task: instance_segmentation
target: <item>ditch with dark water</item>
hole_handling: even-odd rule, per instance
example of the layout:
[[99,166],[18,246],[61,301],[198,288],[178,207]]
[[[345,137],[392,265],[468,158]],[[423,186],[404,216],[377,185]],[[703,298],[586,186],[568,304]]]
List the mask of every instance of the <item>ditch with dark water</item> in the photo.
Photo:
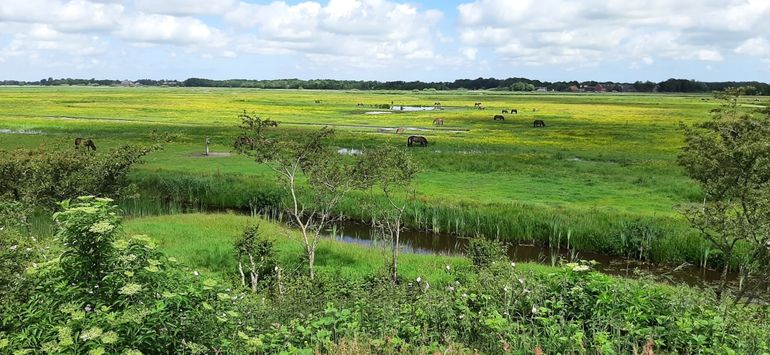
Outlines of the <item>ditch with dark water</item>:
[[[633,278],[651,277],[658,281],[676,284],[682,283],[692,286],[702,286],[714,284],[720,280],[721,271],[701,268],[691,264],[673,265],[666,265],[647,263],[635,260],[595,253],[577,251],[564,248],[558,249],[537,243],[527,244],[513,242],[507,252],[510,260],[517,262],[534,262],[549,265],[556,265],[561,262],[569,262],[579,260],[593,260],[599,263],[594,268],[599,271],[611,275]],[[420,254],[462,255],[468,242],[469,238],[450,234],[406,230],[401,232],[400,239],[402,252]],[[329,231],[329,235],[337,241],[371,247],[385,247],[385,243],[373,230],[370,225],[354,221],[345,221],[337,225]],[[728,277],[732,282],[738,279],[737,273],[730,273]]]
[[[534,262],[547,265],[557,265],[563,262],[570,262],[578,260],[592,260],[599,263],[593,268],[603,273],[630,278],[649,277],[661,282],[673,284],[686,284],[690,286],[704,286],[715,285],[720,279],[721,271],[703,268],[687,263],[678,265],[647,263],[639,260],[569,249],[564,244],[560,249],[538,242],[520,242],[512,241],[507,252],[510,259],[516,262]],[[459,256],[463,254],[469,238],[447,233],[435,233],[428,231],[404,230],[400,236],[401,249],[403,253],[450,255]],[[155,215],[197,212],[210,213],[223,212],[257,216],[284,223],[283,214],[274,212],[262,214],[256,210],[221,208],[199,205],[195,208],[188,206],[178,206],[171,208],[162,204],[152,204],[152,208],[146,209],[147,205],[123,204],[123,210],[129,215],[134,217]],[[341,242],[376,248],[386,247],[385,243],[368,224],[353,220],[339,222],[327,231],[327,236]],[[734,283],[739,280],[738,272],[729,272],[728,277],[729,281]]]

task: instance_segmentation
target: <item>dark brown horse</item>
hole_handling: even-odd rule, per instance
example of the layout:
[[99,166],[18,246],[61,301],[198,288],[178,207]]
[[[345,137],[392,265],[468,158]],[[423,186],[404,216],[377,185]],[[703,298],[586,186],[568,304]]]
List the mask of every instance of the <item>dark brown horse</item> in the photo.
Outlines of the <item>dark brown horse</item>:
[[534,120],[533,125],[533,127],[545,127],[545,124],[543,120]]
[[410,147],[415,146],[413,145],[418,145],[422,147],[427,147],[428,145],[428,141],[425,137],[421,136],[409,136],[407,146]]
[[505,119],[506,118],[502,115],[495,115],[493,118],[494,121],[504,121]]
[[269,119],[264,121],[263,125],[267,127],[278,127],[278,122],[273,120],[269,120]]
[[437,118],[433,120],[433,124],[439,126],[443,126],[444,124],[444,119],[440,118]]
[[514,108],[515,109],[511,109],[510,112],[512,114],[518,114],[518,110]]
[[504,109],[501,111],[501,113],[506,114],[510,113],[509,112],[508,110]]
[[75,148],[78,149],[82,146],[83,146],[88,150],[92,151],[96,151],[96,147],[93,141],[94,140],[89,139],[85,140],[82,138],[76,138],[75,141]]

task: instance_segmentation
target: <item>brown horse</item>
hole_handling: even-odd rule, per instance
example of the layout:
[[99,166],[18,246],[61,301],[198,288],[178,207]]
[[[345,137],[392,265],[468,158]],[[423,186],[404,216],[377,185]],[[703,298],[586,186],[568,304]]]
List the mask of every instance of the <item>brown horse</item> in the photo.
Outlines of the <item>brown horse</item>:
[[400,134],[405,132],[405,128],[404,127],[401,127],[397,128],[395,132],[396,134]]
[[500,112],[503,114],[508,114],[509,112],[508,110],[504,109]]
[[505,119],[506,118],[502,115],[495,115],[493,118],[494,121],[504,121]]
[[96,151],[96,147],[94,142],[90,139],[85,140],[82,138],[76,138],[75,141],[75,148],[78,149],[82,146],[83,146],[88,150],[92,151]]
[[268,120],[270,119],[263,121],[263,125],[267,127],[278,127],[278,122],[273,120]]
[[518,110],[514,108],[515,109],[511,109],[510,112],[512,114],[518,114]]
[[533,127],[545,127],[545,124],[543,120],[534,120],[533,125]]
[[433,120],[433,124],[439,126],[443,126],[444,124],[444,119],[440,118],[437,118]]
[[426,147],[428,146],[428,142],[426,138],[422,136],[409,136],[407,146],[410,147],[414,146],[415,144],[420,146],[422,147]]

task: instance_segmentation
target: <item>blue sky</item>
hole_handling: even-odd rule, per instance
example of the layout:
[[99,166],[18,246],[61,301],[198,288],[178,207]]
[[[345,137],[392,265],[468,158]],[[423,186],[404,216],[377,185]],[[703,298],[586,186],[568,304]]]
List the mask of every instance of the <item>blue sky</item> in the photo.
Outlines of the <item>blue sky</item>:
[[44,77],[185,79],[189,77],[270,79],[283,78],[319,78],[387,80],[451,80],[462,78],[518,76],[544,80],[569,80],[658,81],[673,77],[712,81],[733,80],[770,81],[770,20],[770,0],[457,0],[445,1],[351,0],[277,1],[236,0],[0,0],[0,79],[38,80]]

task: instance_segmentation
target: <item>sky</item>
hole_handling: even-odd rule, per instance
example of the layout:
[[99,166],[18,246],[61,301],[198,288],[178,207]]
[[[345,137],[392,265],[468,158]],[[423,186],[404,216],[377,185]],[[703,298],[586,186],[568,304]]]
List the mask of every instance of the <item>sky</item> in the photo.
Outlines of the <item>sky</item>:
[[359,0],[269,1],[249,0],[0,0],[0,79],[35,80],[50,77],[114,79],[185,79],[190,77],[264,79],[295,78],[306,79],[401,80],[449,81],[460,78],[495,77],[524,77],[543,80],[660,81],[673,77],[709,81],[745,80],[770,81],[770,0],[449,0],[445,1]]

